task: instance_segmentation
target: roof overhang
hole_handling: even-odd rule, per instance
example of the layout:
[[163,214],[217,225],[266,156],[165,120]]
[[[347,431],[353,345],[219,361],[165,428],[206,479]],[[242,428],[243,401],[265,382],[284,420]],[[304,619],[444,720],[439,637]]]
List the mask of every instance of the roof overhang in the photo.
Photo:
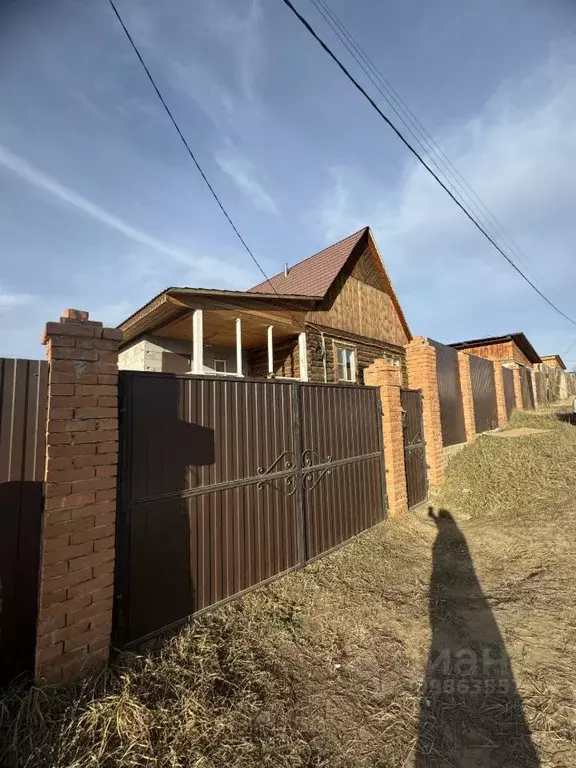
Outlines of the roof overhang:
[[267,324],[298,331],[303,329],[306,314],[321,297],[316,297],[269,294],[206,289],[170,287],[156,296],[120,324],[118,328],[124,332],[121,347],[143,335],[161,333],[163,329],[191,314],[196,309],[237,312],[238,316],[244,314],[259,318]]
[[470,348],[495,345],[510,342],[514,343],[531,363],[540,363],[542,360],[523,332],[518,332],[501,336],[487,337],[448,344],[450,347],[461,350]]
[[564,370],[566,370],[566,366],[560,355],[554,354],[553,355],[549,355],[541,356],[541,358],[542,362],[546,363],[548,361],[554,360],[558,362],[559,366]]

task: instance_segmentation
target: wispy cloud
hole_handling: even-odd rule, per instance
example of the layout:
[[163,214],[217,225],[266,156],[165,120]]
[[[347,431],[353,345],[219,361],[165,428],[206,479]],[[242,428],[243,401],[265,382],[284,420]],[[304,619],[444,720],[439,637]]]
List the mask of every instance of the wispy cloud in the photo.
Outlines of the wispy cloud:
[[0,314],[2,314],[19,307],[29,304],[33,301],[33,297],[31,295],[22,293],[10,292],[5,289],[0,284]]
[[210,257],[198,257],[170,245],[131,225],[119,217],[94,203],[40,170],[21,157],[11,152],[0,144],[0,165],[37,189],[46,193],[59,202],[69,206],[95,221],[119,233],[129,240],[159,253],[188,268],[192,268],[210,276],[221,276],[224,268],[230,267],[225,263]]
[[[368,223],[375,231],[383,256],[401,290],[408,315],[422,318],[425,333],[436,333],[449,340],[465,335],[499,332],[533,324],[536,334],[544,316],[549,328],[558,325],[541,301],[483,238],[421,166],[409,160],[398,185],[383,188],[379,179],[359,176],[348,168],[333,169],[331,184],[320,207],[318,219],[327,239],[335,239],[355,230],[359,223]],[[520,82],[505,82],[478,116],[436,139],[474,189],[497,216],[528,257],[530,264],[519,263],[567,310],[573,302],[566,285],[576,280],[576,263],[571,245],[576,241],[576,221],[571,210],[576,191],[576,57],[564,50],[556,50],[551,60]],[[568,343],[571,331],[564,331]]]
[[229,146],[227,150],[217,153],[216,160],[219,167],[234,183],[242,193],[248,197],[256,208],[265,212],[279,215],[279,211],[275,201],[256,178],[255,173],[255,168],[252,162]]

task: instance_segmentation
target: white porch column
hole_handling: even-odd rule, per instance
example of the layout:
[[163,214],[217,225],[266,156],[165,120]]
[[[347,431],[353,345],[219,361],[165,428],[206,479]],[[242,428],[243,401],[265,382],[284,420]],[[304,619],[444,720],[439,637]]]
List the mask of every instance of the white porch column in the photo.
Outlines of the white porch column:
[[192,320],[192,327],[193,335],[192,344],[193,358],[192,373],[201,374],[204,372],[203,357],[203,311],[199,309],[193,311]]
[[236,372],[237,376],[243,376],[242,344],[242,323],[240,318],[236,318],[235,322],[236,324]]
[[307,353],[306,334],[305,332],[301,332],[298,337],[299,359],[300,381],[308,381],[308,372]]
[[273,326],[268,326],[267,333],[268,362],[268,373],[274,375],[273,345]]

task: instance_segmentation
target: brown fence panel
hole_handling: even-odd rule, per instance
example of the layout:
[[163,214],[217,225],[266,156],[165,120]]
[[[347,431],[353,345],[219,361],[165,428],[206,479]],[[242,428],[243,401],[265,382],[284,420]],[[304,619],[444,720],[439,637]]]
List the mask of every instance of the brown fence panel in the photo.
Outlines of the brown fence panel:
[[305,512],[306,559],[311,559],[329,550],[385,518],[385,496],[381,429],[379,416],[379,393],[377,388],[314,384],[299,385],[300,395],[303,505]]
[[117,583],[115,641],[119,646],[135,642],[307,562],[381,520],[386,512],[378,395],[377,389],[223,377],[196,377],[123,371],[120,376],[121,407]]
[[40,528],[43,503],[43,487],[45,451],[47,379],[47,363],[38,361],[0,359],[0,683],[5,682],[16,675],[32,669],[34,652],[39,568]]
[[447,446],[466,442],[466,437],[458,358],[458,351],[452,348],[434,341],[430,340],[436,351],[437,379],[440,407],[442,436],[443,446]]
[[521,365],[520,370],[522,397],[524,409],[529,410],[535,408],[534,400],[534,396],[532,384],[531,371]]
[[146,636],[295,566],[298,562],[296,471],[292,426],[293,400],[291,383],[124,372],[120,375],[122,407],[121,414],[122,462],[120,493],[120,514],[119,575],[125,625],[121,629],[125,643]]
[[493,365],[492,361],[470,355],[470,369],[476,433],[480,433],[498,427],[498,422],[496,394]]
[[401,389],[401,402],[404,413],[404,446],[408,505],[410,509],[424,502],[428,495],[428,479],[422,415],[422,395],[421,390],[415,390]]
[[514,385],[514,378],[512,369],[505,367],[502,368],[504,391],[505,405],[508,418],[509,418],[513,410],[516,406],[516,401]]

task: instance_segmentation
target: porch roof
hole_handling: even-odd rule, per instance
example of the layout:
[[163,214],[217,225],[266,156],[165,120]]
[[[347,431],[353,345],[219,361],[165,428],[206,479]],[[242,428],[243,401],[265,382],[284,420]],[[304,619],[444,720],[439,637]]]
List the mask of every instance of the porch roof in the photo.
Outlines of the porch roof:
[[303,329],[306,315],[320,297],[259,293],[179,287],[171,287],[159,294],[118,326],[123,332],[122,346],[145,334],[152,334],[164,337],[187,339],[191,337],[190,316],[195,309],[205,310],[204,333],[206,341],[216,345],[226,346],[235,344],[235,329],[231,320],[237,317],[242,319],[244,347],[259,346],[265,338],[267,326],[274,325],[274,336],[278,339],[292,337]]

